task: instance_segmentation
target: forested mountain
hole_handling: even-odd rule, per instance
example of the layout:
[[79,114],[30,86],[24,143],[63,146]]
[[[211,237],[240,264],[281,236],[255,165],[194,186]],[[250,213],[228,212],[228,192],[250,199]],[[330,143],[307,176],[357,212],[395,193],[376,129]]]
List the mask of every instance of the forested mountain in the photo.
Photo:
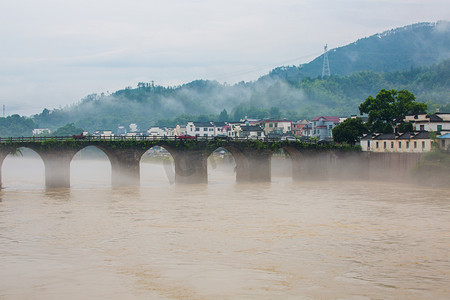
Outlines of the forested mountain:
[[137,87],[120,90],[110,95],[89,95],[79,103],[70,107],[50,111],[46,110],[32,118],[41,127],[48,127],[52,129],[71,123],[86,130],[107,129],[114,129],[120,124],[137,123],[142,130],[154,125],[173,125],[176,121],[199,120],[218,120],[220,111],[227,110],[228,120],[237,120],[246,116],[250,118],[259,118],[270,117],[275,118],[286,117],[294,120],[313,117],[317,115],[333,115],[346,116],[358,113],[358,106],[370,95],[374,96],[382,89],[406,89],[412,92],[420,102],[427,102],[432,110],[439,106],[443,107],[449,103],[450,87],[450,59],[432,67],[414,68],[406,71],[387,73],[378,73],[370,71],[358,72],[348,76],[338,76],[297,79],[291,78],[289,80],[265,76],[254,82],[226,85],[213,81],[198,80],[179,87],[164,87],[141,83]]
[[[328,54],[330,69],[332,75],[347,75],[361,71],[388,72],[400,71],[435,64],[450,58],[450,22],[444,21],[433,23],[419,23],[391,30],[364,38],[345,46],[329,50]],[[316,77],[322,75],[323,63],[323,54],[310,62],[301,66],[284,67],[275,69],[271,72],[271,76],[279,76],[285,78],[304,76],[307,77]]]
[[[154,86],[148,83],[138,83],[136,88],[126,88],[107,95],[90,94],[78,103],[64,108],[44,111],[31,117],[37,127],[55,129],[70,123],[85,130],[114,129],[121,125],[137,123],[141,131],[155,125],[172,125],[190,120],[237,120],[247,116],[251,118],[279,118],[284,117],[294,120],[309,118],[319,115],[333,115],[346,116],[358,113],[358,106],[370,95],[374,96],[382,89],[407,89],[415,95],[418,101],[427,103],[430,111],[440,107],[442,111],[450,110],[450,59],[443,60],[450,57],[450,22],[437,22],[411,25],[359,40],[353,44],[329,51],[329,59],[332,76],[321,78],[322,56],[301,67],[279,67],[254,82],[241,82],[233,85],[221,84],[215,81],[199,80],[175,87]],[[0,135],[19,135],[14,131],[7,131],[6,127],[17,128],[17,121],[23,120],[18,116],[13,118],[4,118],[0,125]]]

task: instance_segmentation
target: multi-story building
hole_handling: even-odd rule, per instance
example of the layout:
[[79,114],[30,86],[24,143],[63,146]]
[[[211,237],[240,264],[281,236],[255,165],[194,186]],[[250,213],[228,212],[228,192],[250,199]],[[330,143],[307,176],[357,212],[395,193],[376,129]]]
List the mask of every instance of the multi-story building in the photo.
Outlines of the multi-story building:
[[431,115],[423,114],[413,115],[409,115],[405,117],[405,121],[413,123],[413,127],[415,131],[428,131],[439,132],[443,133],[450,132],[450,113],[436,113]]
[[291,130],[293,135],[296,136],[303,136],[303,128],[308,125],[309,121],[305,120],[301,120],[303,121],[292,122],[292,130]]
[[262,127],[266,136],[282,136],[288,134],[292,134],[292,121],[284,119],[283,120],[279,120],[263,119],[265,120],[255,121],[257,122],[252,122],[251,125],[258,125]]
[[240,128],[239,137],[244,138],[252,138],[250,139],[264,138],[265,136],[264,131],[260,126],[256,125],[247,125],[243,126],[240,126]]
[[215,126],[213,122],[188,122],[186,126],[186,131],[188,135],[200,137],[212,137],[216,135],[215,132]]
[[316,137],[320,140],[328,140],[332,139],[332,130],[335,126],[339,124],[340,118],[336,116],[320,116],[314,118],[310,123],[303,128],[304,135],[310,137],[314,138]]

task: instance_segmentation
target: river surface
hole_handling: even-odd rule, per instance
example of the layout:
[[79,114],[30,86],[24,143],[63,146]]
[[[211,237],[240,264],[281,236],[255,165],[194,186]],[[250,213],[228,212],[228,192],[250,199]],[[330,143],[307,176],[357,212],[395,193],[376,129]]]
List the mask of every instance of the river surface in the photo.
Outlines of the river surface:
[[0,192],[0,299],[450,299],[450,190],[391,183],[349,182],[292,182],[288,176],[275,175],[270,184],[236,184],[232,167],[212,165],[209,171],[209,185],[171,185],[162,164],[141,163],[141,186],[137,188],[111,188],[110,183],[110,167],[109,162],[82,160],[72,162],[71,189],[44,189],[44,166],[38,159],[7,157],[2,168],[4,188]]

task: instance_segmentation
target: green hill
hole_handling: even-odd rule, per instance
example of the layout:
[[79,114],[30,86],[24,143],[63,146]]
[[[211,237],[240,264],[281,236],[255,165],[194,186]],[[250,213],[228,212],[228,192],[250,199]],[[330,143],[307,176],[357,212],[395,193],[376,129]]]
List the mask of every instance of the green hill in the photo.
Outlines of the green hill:
[[[77,127],[90,131],[101,129],[114,129],[121,125],[136,123],[143,131],[154,125],[173,125],[177,122],[183,123],[189,120],[236,120],[247,116],[251,118],[262,118],[267,117],[278,118],[285,117],[294,120],[313,117],[319,115],[333,115],[346,116],[358,113],[358,105],[370,95],[375,96],[380,89],[406,89],[415,94],[418,101],[428,103],[431,112],[438,107],[443,111],[450,110],[450,59],[444,60],[450,56],[450,22],[412,24],[411,25],[359,40],[353,44],[333,50],[329,54],[332,76],[323,78],[317,75],[322,71],[322,58],[320,57],[301,67],[279,67],[255,81],[229,85],[207,80],[199,80],[175,87],[156,86],[146,83],[138,83],[137,88],[126,88],[109,95],[89,95],[77,103],[61,109],[46,110],[31,117],[37,127],[55,129],[70,123]],[[0,127],[1,137],[15,134],[7,128],[16,128],[19,118],[3,118]]]
[[[359,40],[351,44],[328,51],[329,63],[332,75],[347,75],[361,71],[388,72],[400,71],[423,66],[429,66],[450,58],[450,22],[444,21],[433,23],[419,23],[387,31],[380,34],[376,34]],[[316,77],[322,75],[323,62],[323,55],[318,57],[309,63],[297,67],[295,66],[275,69],[271,73],[272,76],[278,76],[285,78],[302,76],[309,77]]]

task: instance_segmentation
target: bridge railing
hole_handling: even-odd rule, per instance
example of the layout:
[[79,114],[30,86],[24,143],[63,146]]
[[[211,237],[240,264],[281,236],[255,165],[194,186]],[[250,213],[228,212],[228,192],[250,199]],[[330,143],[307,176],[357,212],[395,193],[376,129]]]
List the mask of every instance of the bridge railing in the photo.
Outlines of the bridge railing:
[[52,140],[61,141],[71,140],[88,141],[141,141],[174,140],[184,140],[207,141],[218,140],[235,141],[239,141],[258,140],[264,142],[273,142],[280,141],[280,138],[257,137],[219,137],[215,136],[193,137],[167,136],[117,136],[113,135],[109,136],[97,136],[90,135],[86,136],[43,136],[21,137],[6,137],[0,138],[0,144],[31,142],[43,142]]

